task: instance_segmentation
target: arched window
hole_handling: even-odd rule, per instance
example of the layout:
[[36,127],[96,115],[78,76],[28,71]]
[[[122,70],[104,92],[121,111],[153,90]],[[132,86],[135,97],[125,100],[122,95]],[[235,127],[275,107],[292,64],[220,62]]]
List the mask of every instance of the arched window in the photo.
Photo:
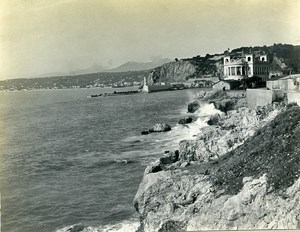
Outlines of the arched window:
[[247,61],[251,61],[251,57],[249,57],[248,56]]

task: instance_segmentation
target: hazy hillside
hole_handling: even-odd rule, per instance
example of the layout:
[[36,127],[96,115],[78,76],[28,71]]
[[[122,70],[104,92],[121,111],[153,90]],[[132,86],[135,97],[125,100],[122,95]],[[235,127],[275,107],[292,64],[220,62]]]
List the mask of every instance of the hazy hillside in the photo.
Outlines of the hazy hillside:
[[135,71],[139,71],[152,69],[159,66],[163,65],[163,64],[171,62],[171,60],[167,58],[163,58],[165,59],[160,59],[150,62],[133,62],[135,61],[128,62],[119,66],[119,67],[112,69],[106,71],[110,72],[118,72]]

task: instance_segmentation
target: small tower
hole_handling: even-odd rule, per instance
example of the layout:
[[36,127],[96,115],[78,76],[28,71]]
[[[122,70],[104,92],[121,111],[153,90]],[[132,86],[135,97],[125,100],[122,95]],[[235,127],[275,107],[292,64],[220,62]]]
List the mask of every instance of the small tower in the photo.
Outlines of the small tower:
[[144,86],[148,85],[147,84],[147,79],[145,75],[144,77]]
[[248,77],[252,77],[254,73],[253,65],[254,61],[253,58],[253,54],[248,54],[246,55],[245,56],[246,61],[248,64]]
[[225,56],[223,62],[224,60],[224,65],[231,63],[230,62],[230,56]]
[[253,54],[247,54],[246,56],[245,54],[246,62],[249,63],[253,63]]
[[260,55],[259,59],[260,57],[260,61],[264,62],[268,62],[267,57],[267,56],[265,53],[264,55]]

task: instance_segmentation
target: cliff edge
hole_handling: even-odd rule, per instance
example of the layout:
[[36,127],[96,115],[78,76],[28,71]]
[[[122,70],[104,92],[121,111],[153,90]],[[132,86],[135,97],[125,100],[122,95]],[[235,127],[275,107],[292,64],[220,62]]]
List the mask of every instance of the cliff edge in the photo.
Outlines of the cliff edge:
[[192,63],[188,61],[180,60],[181,61],[176,61],[165,64],[154,69],[154,71],[148,76],[148,80],[150,84],[161,82],[180,82],[185,81],[188,77],[193,75],[196,71],[196,66],[192,64]]
[[146,169],[144,176],[134,200],[134,205],[140,216],[139,232],[200,230],[235,229],[293,229],[300,228],[300,147],[299,143],[300,129],[300,107],[296,106],[275,105],[252,111],[243,107],[218,116],[217,122],[204,128],[195,139],[181,142],[179,152],[173,152],[161,158]]

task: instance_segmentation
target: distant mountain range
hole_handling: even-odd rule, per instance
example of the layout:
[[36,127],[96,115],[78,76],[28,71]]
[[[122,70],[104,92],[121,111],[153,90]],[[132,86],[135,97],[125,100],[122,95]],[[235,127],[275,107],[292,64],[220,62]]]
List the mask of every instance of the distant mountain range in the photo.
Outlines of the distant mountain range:
[[119,66],[119,67],[112,69],[106,71],[110,72],[120,72],[135,71],[139,71],[152,69],[160,66],[166,63],[168,63],[172,61],[173,60],[166,58],[162,58],[164,59],[161,59],[149,62],[133,62],[135,61],[128,62]]
[[68,73],[58,72],[49,73],[41,75],[40,77],[61,76],[78,75],[95,73],[104,72],[122,72],[137,71],[141,71],[153,69],[167,63],[171,62],[172,60],[168,58],[160,58],[162,59],[157,59],[153,61],[149,62],[137,62],[133,61],[127,62],[115,68],[111,69],[109,69],[101,65],[99,65],[95,64],[89,68],[73,71]]

